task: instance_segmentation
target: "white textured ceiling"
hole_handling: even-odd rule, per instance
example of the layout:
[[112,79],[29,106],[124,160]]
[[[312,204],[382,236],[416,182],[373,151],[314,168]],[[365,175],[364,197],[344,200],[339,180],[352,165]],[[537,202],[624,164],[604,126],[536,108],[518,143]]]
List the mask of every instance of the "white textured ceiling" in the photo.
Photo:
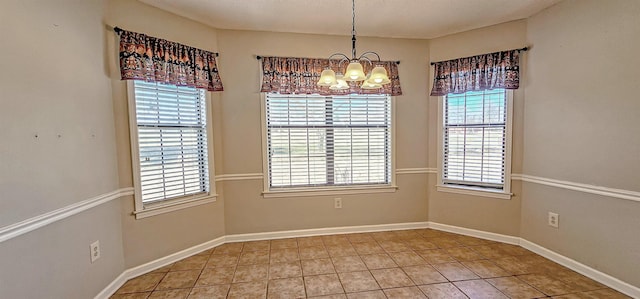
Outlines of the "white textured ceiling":
[[[562,0],[356,0],[356,28],[358,36],[394,37],[405,38],[432,38],[528,17]],[[344,35],[351,35],[351,0],[139,0],[145,3],[200,22],[216,28],[265,31]]]

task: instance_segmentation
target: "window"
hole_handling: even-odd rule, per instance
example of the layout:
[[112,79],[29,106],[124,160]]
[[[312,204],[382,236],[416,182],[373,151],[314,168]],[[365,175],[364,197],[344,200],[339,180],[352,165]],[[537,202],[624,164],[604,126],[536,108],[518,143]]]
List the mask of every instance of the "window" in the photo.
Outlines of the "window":
[[[194,200],[210,197],[210,184],[208,148],[208,133],[205,90],[199,89],[139,81],[133,81],[133,100],[130,105],[132,129],[131,133],[136,202],[136,213],[157,209],[176,210],[168,207],[187,203],[192,207]],[[161,211],[146,214],[156,214]]]
[[511,132],[510,123],[511,105],[507,93],[503,88],[494,90],[476,91],[459,94],[449,94],[443,98],[442,108],[441,153],[441,168],[440,187],[455,187],[488,191],[496,193],[509,193],[510,183],[510,136]]
[[268,93],[265,102],[266,128],[266,166],[267,174],[265,180],[267,192],[291,189],[323,189],[341,187],[389,187],[392,182],[391,97],[384,95],[350,95],[346,96],[288,95]]

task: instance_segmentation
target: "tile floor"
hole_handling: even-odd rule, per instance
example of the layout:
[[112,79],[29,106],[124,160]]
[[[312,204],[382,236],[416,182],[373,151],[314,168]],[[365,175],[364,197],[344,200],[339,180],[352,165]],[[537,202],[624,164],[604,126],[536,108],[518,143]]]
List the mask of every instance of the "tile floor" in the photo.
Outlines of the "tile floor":
[[518,246],[501,243],[429,229],[410,230],[323,236],[231,243],[221,245],[128,281],[110,298],[351,298],[549,298],[575,299],[586,298],[630,298],[605,286]]

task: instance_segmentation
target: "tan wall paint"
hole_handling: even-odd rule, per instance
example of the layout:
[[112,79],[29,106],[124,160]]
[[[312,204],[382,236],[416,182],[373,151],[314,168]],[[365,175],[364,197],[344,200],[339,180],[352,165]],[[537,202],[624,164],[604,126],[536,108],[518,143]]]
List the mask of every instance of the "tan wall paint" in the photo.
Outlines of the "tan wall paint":
[[[415,174],[398,177],[399,191],[395,193],[268,199],[262,198],[263,185],[261,181],[225,181],[225,209],[227,234],[340,226],[420,221],[427,221],[426,175]],[[262,173],[262,141],[260,81],[260,64],[255,55],[272,56],[327,57],[337,51],[349,53],[350,39],[344,36],[330,36],[243,31],[218,30],[218,41],[221,54],[220,69],[226,89],[222,96],[223,131],[224,174],[251,173]],[[374,50],[378,52],[384,60],[401,60],[399,71],[404,95],[396,98],[396,167],[401,168],[423,168],[427,166],[427,144],[426,133],[428,106],[426,95],[428,44],[425,40],[358,38],[358,51]],[[344,207],[341,211],[333,208],[333,197],[343,197]]]
[[[640,45],[640,2],[629,0],[602,1],[592,0],[568,0],[548,9],[528,19],[527,36],[533,47],[529,54],[528,83],[526,87],[524,173],[532,175],[596,185],[640,191],[640,103],[637,99],[637,85],[640,81],[638,49]],[[639,287],[640,251],[640,217],[640,203],[525,183],[523,187],[522,220],[522,237]],[[559,230],[545,225],[549,210],[560,215]]]
[[[14,223],[118,189],[118,180],[111,94],[104,53],[105,33],[101,20],[103,13],[103,1],[33,1],[2,1],[0,12],[0,70],[0,174],[0,227]],[[0,298],[92,298],[124,270],[119,201],[115,200],[17,237],[0,243]],[[100,239],[102,254],[100,261],[90,264],[89,244]]]
[[[509,200],[495,199],[441,192],[436,190],[437,174],[430,174],[429,179],[429,221],[515,236],[519,236],[520,226],[520,182],[512,181],[512,192],[516,195]],[[439,61],[511,49],[521,48],[526,45],[526,21],[520,20],[447,36],[430,40],[430,61]],[[522,145],[524,93],[526,78],[522,76],[520,89],[514,91],[514,105],[512,151],[512,173],[520,173],[523,149]],[[438,118],[438,97],[429,97],[429,167],[436,168],[438,164],[438,142],[437,138]],[[526,53],[521,61],[522,69],[526,69]],[[430,75],[434,72],[431,66]],[[430,89],[433,82],[429,82]]]
[[[224,235],[224,201],[220,197],[217,202],[138,220],[131,214],[134,209],[133,197],[129,196],[122,201],[122,221],[125,263],[127,269]],[[108,26],[118,26],[126,30],[139,32],[211,51],[217,52],[217,41],[216,30],[195,22],[160,10],[137,1],[121,0],[109,0],[107,4],[107,9],[104,19]],[[130,147],[126,82],[120,80],[118,53],[118,38],[111,30],[107,36],[108,45],[105,56],[109,59],[109,72],[113,94],[113,107],[116,126],[118,157],[118,165],[121,187],[132,186],[131,154]],[[214,147],[213,151],[216,167],[215,173],[220,173],[222,164],[221,137],[220,133],[222,116],[219,112],[220,100],[218,93],[209,93],[211,102],[209,113],[213,122]]]

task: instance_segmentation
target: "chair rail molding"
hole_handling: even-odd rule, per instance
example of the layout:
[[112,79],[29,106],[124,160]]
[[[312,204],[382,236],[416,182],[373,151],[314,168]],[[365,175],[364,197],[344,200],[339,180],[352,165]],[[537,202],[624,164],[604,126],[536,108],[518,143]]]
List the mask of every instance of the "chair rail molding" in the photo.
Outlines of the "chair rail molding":
[[640,192],[629,190],[619,189],[600,186],[593,185],[574,182],[554,179],[523,174],[512,174],[512,179],[549,186],[582,192],[628,200],[640,202]]
[[134,194],[132,187],[127,187],[103,194],[63,207],[34,217],[0,228],[0,243],[19,236],[55,222],[66,218],[118,198]]

